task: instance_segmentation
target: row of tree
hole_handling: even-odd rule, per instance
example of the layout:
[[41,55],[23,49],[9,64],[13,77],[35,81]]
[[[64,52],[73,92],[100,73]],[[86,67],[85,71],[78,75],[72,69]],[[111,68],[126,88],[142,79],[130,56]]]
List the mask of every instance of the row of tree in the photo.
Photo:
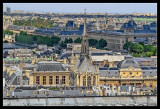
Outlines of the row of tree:
[[155,47],[151,45],[143,45],[145,44],[141,42],[139,43],[126,42],[123,47],[123,49],[129,50],[134,57],[139,57],[143,56],[144,57],[157,56],[157,47]]
[[18,42],[30,44],[34,44],[35,41],[37,45],[38,44],[46,44],[48,46],[53,46],[53,44],[58,44],[60,40],[60,38],[55,36],[50,37],[48,36],[33,35],[31,35],[33,34],[29,35],[25,32],[21,31],[20,34],[15,36],[15,40]]
[[48,20],[42,19],[39,17],[36,19],[30,20],[32,19],[26,20],[16,20],[12,23],[15,25],[26,26],[31,26],[31,25],[38,28],[49,28],[54,27],[53,23],[54,25],[54,21],[52,20],[46,19]]
[[[80,43],[82,42],[82,38],[78,38],[73,41],[72,38],[67,39],[66,37],[65,40],[60,42],[61,39],[58,37],[54,36],[50,37],[48,36],[44,36],[36,35],[28,34],[25,32],[21,31],[20,34],[15,36],[15,40],[18,42],[30,44],[35,44],[33,43],[40,44],[46,44],[48,46],[53,46],[53,44],[61,44],[59,45],[63,48],[66,48],[68,43]],[[103,39],[98,40],[94,39],[89,39],[89,46],[92,47],[96,47],[98,49],[105,49],[103,48],[107,46],[107,41]]]
[[[103,39],[98,40],[94,39],[89,39],[88,42],[89,40],[89,45],[90,47],[94,47],[98,49],[105,49],[103,48],[107,46],[107,41]],[[60,44],[62,48],[66,48],[68,43],[73,43],[73,41],[70,37],[69,39],[65,38],[65,40],[60,43],[62,44]],[[74,40],[74,43],[81,43],[82,42],[82,38],[78,38]]]

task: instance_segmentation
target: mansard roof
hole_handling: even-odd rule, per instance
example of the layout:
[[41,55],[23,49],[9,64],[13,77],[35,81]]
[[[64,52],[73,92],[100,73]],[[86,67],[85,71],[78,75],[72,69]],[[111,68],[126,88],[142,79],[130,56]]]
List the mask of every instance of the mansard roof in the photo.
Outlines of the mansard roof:
[[126,57],[125,55],[125,60],[122,60],[118,65],[119,68],[123,68],[123,69],[127,68],[131,66],[135,68],[140,68],[139,64],[134,60],[133,61],[133,57],[129,55],[127,55]]
[[40,61],[42,62],[38,62],[37,69],[37,71],[65,71],[65,67],[59,62],[55,61],[47,62],[49,61]]

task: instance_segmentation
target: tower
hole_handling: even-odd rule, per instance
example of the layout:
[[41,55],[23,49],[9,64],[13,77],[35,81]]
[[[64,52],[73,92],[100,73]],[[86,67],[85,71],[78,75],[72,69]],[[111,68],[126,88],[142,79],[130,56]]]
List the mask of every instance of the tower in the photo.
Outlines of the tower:
[[84,59],[86,56],[89,60],[89,47],[87,34],[86,23],[86,13],[85,11],[84,25],[83,35],[81,47],[80,60],[81,63]]

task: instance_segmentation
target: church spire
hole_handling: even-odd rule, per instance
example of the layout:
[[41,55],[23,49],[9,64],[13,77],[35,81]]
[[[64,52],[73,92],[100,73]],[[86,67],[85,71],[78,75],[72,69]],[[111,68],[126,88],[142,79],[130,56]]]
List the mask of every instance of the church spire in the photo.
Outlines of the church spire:
[[82,62],[86,56],[89,60],[89,47],[87,34],[86,23],[86,8],[85,10],[84,23],[83,37],[81,47],[80,60]]
[[86,8],[85,10],[84,21],[84,25],[83,36],[84,36],[88,35],[85,33],[87,32],[86,29]]

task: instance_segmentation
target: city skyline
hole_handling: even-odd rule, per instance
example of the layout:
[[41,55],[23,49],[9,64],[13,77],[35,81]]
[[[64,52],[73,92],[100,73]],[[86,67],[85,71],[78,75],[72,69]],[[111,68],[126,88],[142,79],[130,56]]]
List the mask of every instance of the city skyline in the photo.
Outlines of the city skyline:
[[[3,6],[3,11],[6,11],[6,6],[8,6],[10,7],[12,12],[15,10],[24,10],[24,12],[30,11],[33,12],[40,12],[47,13],[45,12],[60,13],[79,13],[84,12],[85,7],[87,11],[87,13],[100,13],[98,12],[107,13],[112,13],[116,14],[117,13],[124,14],[136,12],[139,13],[153,13],[157,14],[157,3],[4,3]],[[48,8],[45,8],[46,7]]]

